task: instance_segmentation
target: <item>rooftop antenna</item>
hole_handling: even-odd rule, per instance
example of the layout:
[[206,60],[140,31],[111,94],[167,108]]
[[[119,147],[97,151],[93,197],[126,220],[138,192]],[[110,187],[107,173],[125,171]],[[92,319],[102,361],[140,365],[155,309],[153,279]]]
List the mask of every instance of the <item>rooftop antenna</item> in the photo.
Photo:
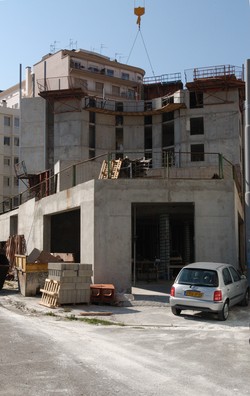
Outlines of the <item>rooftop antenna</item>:
[[123,58],[127,58],[127,56],[119,56],[119,61],[120,63]]
[[54,43],[50,45],[50,53],[53,53],[54,54],[58,48],[56,48],[56,44],[60,42],[57,41],[54,41]]
[[[116,52],[115,55],[115,60],[117,60],[117,56],[120,55],[118,56],[123,55],[120,53]],[[119,57],[119,58],[120,58],[121,57]]]
[[102,49],[104,48],[108,48],[103,45],[105,44],[101,44],[100,47],[100,54],[102,54]]
[[77,49],[77,41],[74,42],[71,38],[69,41],[69,46],[70,50]]

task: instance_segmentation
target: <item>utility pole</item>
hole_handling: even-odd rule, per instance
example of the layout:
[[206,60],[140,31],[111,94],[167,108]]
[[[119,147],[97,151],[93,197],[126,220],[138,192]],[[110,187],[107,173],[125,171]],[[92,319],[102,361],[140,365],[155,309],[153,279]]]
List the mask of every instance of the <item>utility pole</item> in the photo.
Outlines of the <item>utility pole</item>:
[[246,77],[245,90],[246,94],[245,111],[245,151],[244,149],[245,155],[245,224],[246,246],[246,250],[247,272],[248,282],[250,286],[250,58],[246,62]]

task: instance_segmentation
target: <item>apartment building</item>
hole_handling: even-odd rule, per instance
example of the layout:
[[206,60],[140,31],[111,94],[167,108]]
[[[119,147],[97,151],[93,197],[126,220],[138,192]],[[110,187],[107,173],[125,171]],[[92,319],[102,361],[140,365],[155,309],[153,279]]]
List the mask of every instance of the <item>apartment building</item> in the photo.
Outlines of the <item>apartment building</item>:
[[[28,179],[48,170],[55,175],[52,185],[54,194],[46,188],[46,193],[28,201],[11,213],[1,215],[0,239],[4,240],[8,234],[14,218],[18,219],[16,232],[26,235],[29,252],[34,248],[56,251],[74,252],[81,262],[92,263],[94,271],[94,281],[98,283],[114,283],[118,289],[130,290],[132,277],[137,275],[137,268],[143,263],[153,263],[156,257],[160,263],[159,272],[162,277],[171,277],[173,269],[171,259],[177,253],[182,265],[191,261],[226,261],[245,270],[244,241],[244,222],[242,174],[244,147],[242,138],[244,123],[243,115],[245,88],[242,68],[228,65],[194,69],[186,72],[184,82],[180,73],[146,78],[142,69],[119,63],[101,55],[82,50],[75,51],[61,50],[54,54],[49,54],[27,71],[26,90],[29,94],[21,100],[21,141],[20,160],[25,162]],[[119,161],[119,171],[114,175],[111,168]],[[102,173],[103,160],[106,160],[106,168]]]
[[[31,94],[27,92],[27,79],[3,91],[0,91],[0,131],[1,137],[0,150],[1,154],[0,165],[0,172],[1,176],[0,181],[0,202],[4,204],[6,211],[10,206],[9,198],[12,197],[15,202],[15,197],[19,191],[19,181],[16,176],[15,165],[19,163],[20,147],[20,132],[21,128],[20,105],[21,98]],[[29,66],[26,70],[26,77],[31,76]]]
[[9,197],[15,197],[18,193],[18,186],[19,182],[15,172],[15,166],[19,161],[20,135],[20,112],[17,105],[13,108],[7,107],[7,101],[3,98],[0,105],[0,202],[6,202],[6,209],[9,204]]

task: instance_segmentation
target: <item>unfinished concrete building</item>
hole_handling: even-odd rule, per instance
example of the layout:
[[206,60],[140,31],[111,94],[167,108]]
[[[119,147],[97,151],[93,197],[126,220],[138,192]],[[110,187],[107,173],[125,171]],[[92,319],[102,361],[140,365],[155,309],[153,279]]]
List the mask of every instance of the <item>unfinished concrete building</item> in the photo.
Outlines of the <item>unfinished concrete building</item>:
[[[40,187],[33,190],[22,194],[22,204],[13,211],[0,216],[0,240],[6,240],[14,223],[16,233],[25,235],[29,253],[34,247],[50,251],[73,252],[77,261],[93,265],[95,283],[114,283],[118,290],[130,290],[133,281],[147,278],[150,274],[162,279],[171,278],[180,267],[192,261],[224,261],[245,269],[244,238],[244,215],[242,199],[243,125],[244,81],[242,68],[229,66],[195,69],[186,73],[184,84],[180,73],[149,78],[144,78],[144,71],[135,67],[121,64],[106,57],[84,51],[63,51],[45,57],[34,66],[30,78],[32,94],[22,100],[21,109],[22,130],[20,155],[26,166],[27,174],[19,176],[27,177],[49,171]],[[157,265],[157,271],[148,271]]]

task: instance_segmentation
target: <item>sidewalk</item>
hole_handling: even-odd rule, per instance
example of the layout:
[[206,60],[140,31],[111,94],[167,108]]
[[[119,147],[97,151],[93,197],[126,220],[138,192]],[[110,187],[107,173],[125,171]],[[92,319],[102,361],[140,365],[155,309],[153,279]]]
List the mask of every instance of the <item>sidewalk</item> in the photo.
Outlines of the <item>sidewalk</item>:
[[10,287],[6,281],[4,287],[0,292],[0,305],[7,309],[21,313],[25,315],[36,316],[42,317],[46,315],[73,320],[86,318],[97,319],[97,324],[104,320],[118,325],[135,326],[140,328],[155,327],[164,327],[174,329],[180,328],[185,329],[189,328],[204,329],[221,329],[224,331],[241,327],[249,329],[250,313],[250,305],[247,307],[234,306],[230,311],[229,319],[224,322],[218,321],[217,317],[188,311],[179,316],[174,316],[171,311],[169,304],[169,295],[171,286],[171,282],[159,281],[156,283],[138,283],[132,290],[132,299],[125,302],[125,306],[85,304],[65,305],[53,309],[39,304],[41,300],[41,296],[31,297],[25,297],[21,295],[17,287]]
[[116,323],[127,325],[156,326],[166,325],[166,316],[167,312],[173,316],[170,312],[169,305],[169,295],[172,282],[163,281],[144,283],[138,283],[132,290],[132,295],[130,295],[130,299],[117,306],[111,305],[82,304],[70,305],[65,305],[55,308],[46,307],[40,304],[41,296],[29,297],[22,296],[18,289],[17,282],[9,282],[7,281],[0,293],[0,304],[8,309],[16,309],[30,315],[53,315],[67,318],[74,317],[78,318],[91,317],[97,318],[101,320],[107,320]]

